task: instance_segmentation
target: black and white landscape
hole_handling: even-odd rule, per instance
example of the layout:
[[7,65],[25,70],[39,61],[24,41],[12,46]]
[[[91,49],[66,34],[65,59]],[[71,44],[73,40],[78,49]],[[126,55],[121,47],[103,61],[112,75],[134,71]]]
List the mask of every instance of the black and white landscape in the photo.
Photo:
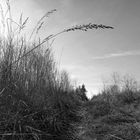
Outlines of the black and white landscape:
[[0,140],[140,140],[140,75],[139,73],[140,67],[139,63],[140,59],[140,27],[140,1],[138,0],[45,0],[0,0]]

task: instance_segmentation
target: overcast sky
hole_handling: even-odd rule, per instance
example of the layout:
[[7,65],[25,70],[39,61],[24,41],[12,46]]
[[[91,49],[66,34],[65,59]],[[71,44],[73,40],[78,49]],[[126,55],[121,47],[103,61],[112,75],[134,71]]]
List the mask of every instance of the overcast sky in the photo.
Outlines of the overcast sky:
[[122,74],[127,73],[133,75],[140,82],[140,64],[139,66],[140,57],[140,0],[11,0],[12,5],[13,9],[13,14],[15,17],[19,17],[20,13],[23,12],[24,16],[30,16],[29,26],[32,27],[37,21],[45,12],[53,9],[57,9],[57,12],[50,17],[47,22],[41,33],[41,36],[44,36],[48,34],[57,32],[62,30],[66,27],[70,27],[77,24],[87,23],[91,22],[93,23],[109,25],[114,27],[114,30],[94,30],[86,32],[82,32],[78,31],[76,32],[66,33],[56,38],[53,44],[53,46],[55,53],[56,61],[60,63],[60,68],[66,69],[70,74],[72,78],[76,79],[81,83],[85,83],[88,91],[88,95],[96,94],[100,89],[102,85],[102,78],[110,75],[114,72],[118,72]]

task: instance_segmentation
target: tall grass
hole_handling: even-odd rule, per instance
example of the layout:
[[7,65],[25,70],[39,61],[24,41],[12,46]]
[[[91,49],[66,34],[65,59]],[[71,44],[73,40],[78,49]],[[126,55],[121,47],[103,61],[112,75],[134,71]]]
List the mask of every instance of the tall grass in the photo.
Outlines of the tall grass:
[[66,32],[78,30],[85,31],[89,29],[106,28],[111,28],[113,27],[102,25],[91,24],[82,25],[78,25],[68,29],[65,29],[55,34],[50,35],[43,39],[36,39],[36,36],[42,27],[44,23],[46,18],[56,11],[55,9],[47,13],[40,19],[35,27],[31,33],[29,39],[22,36],[22,32],[24,29],[28,21],[27,17],[24,21],[21,13],[19,23],[15,22],[12,18],[10,5],[9,0],[6,1],[7,7],[5,15],[1,5],[1,11],[3,31],[6,36],[1,36],[0,39],[0,140],[25,140],[29,139],[34,140],[43,140],[47,139],[52,140],[61,140],[78,139],[79,125],[82,120],[82,104],[71,85],[70,81],[66,73],[64,71],[63,73],[59,72],[55,63],[51,49],[51,48],[47,42],[61,34]]
[[[51,51],[51,47],[44,50],[37,49],[33,51],[26,55],[31,47],[32,49],[37,44],[32,44],[31,46],[27,45],[25,39],[17,42],[6,42],[2,47],[2,54],[0,62],[0,92],[1,90],[0,99],[0,139],[36,139],[71,139],[76,137],[77,125],[81,118],[79,114],[80,107],[80,103],[74,98],[74,94],[67,90],[66,89],[63,83],[66,81],[61,81],[58,70],[57,69]],[[18,59],[23,55],[22,59]],[[20,47],[20,41],[22,42]]]

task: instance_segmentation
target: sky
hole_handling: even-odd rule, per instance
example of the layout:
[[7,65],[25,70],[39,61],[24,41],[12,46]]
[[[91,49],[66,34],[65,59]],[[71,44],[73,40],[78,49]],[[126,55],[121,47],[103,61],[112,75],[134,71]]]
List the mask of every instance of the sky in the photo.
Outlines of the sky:
[[[37,22],[44,13],[53,9],[57,9],[57,11],[48,18],[46,23],[39,35],[43,37],[53,33],[56,33],[66,28],[81,24],[91,23],[109,25],[115,28],[112,30],[91,30],[87,32],[76,31],[74,32],[65,33],[60,36],[56,37],[52,45],[55,56],[55,58],[58,63],[60,69],[64,69],[68,71],[71,78],[79,84],[83,84],[84,83],[88,91],[87,95],[90,97],[95,94],[96,94],[102,89],[103,83],[103,79],[110,76],[113,72],[117,72],[121,74],[129,74],[133,76],[139,83],[140,79],[140,73],[139,75],[140,66],[138,63],[140,60],[140,26],[140,0],[74,0],[11,0],[12,11],[13,17],[16,21],[22,12],[25,18],[28,17],[30,18],[28,24],[29,28],[27,32],[30,32],[32,28]],[[0,0],[1,4],[2,4],[4,0]]]

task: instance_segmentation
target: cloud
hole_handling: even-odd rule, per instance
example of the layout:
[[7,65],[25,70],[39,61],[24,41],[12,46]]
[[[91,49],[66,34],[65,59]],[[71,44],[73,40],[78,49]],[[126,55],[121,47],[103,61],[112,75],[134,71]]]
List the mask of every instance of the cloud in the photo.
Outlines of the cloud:
[[106,54],[108,55],[98,56],[92,57],[93,60],[99,60],[112,58],[123,57],[132,56],[136,56],[140,55],[140,51],[129,51],[125,52],[117,53]]
[[72,3],[72,0],[62,0],[60,1],[62,6],[65,7],[70,7]]

